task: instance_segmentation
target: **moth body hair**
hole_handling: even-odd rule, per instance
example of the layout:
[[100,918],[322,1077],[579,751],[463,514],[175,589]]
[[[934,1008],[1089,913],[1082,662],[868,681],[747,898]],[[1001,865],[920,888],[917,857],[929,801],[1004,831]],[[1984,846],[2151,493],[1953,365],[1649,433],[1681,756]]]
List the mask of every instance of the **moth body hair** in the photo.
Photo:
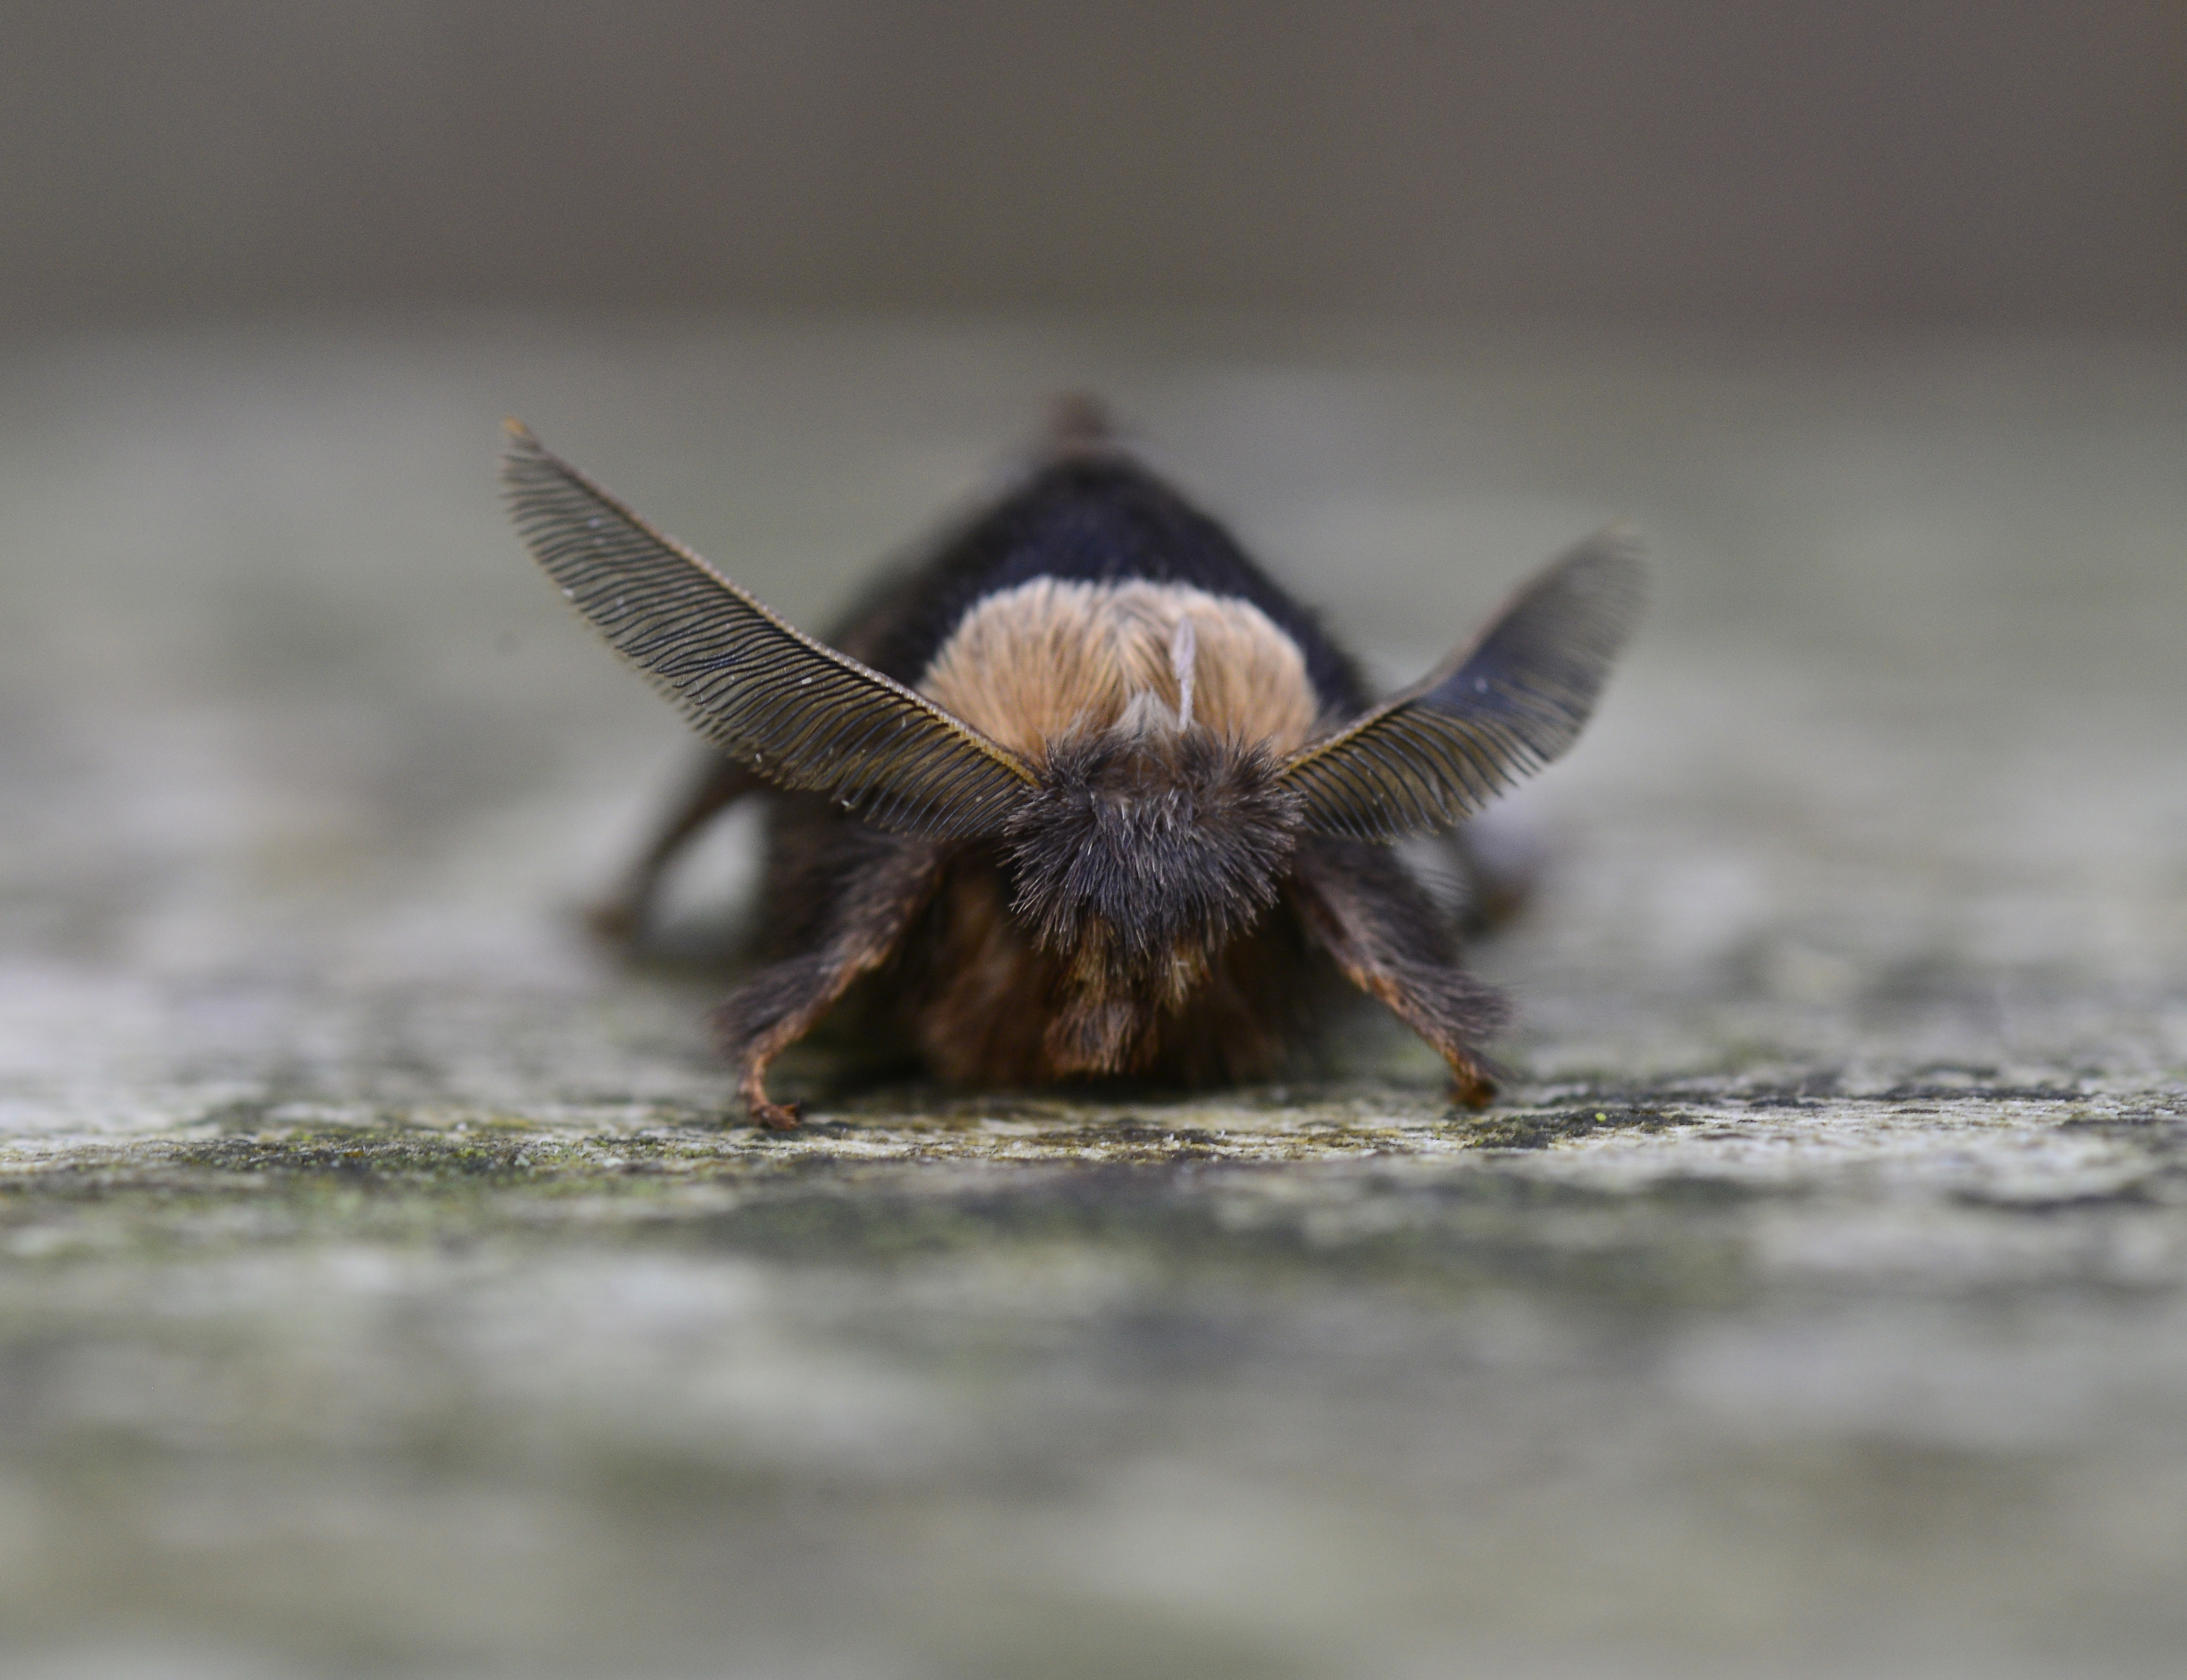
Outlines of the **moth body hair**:
[[1079,397],[1060,403],[1050,441],[1015,486],[885,579],[824,639],[801,633],[512,424],[503,480],[531,551],[580,612],[709,739],[709,757],[599,919],[622,939],[641,937],[661,876],[694,836],[735,801],[771,787],[761,968],[713,1017],[751,1115],[771,1127],[798,1123],[765,1089],[768,1064],[833,1012],[950,1082],[993,1087],[1125,1075],[1185,1085],[1265,1079],[1299,1059],[1346,986],[1377,998],[1442,1054],[1461,1102],[1487,1102],[1497,1076],[1481,1047],[1509,1017],[1504,999],[1462,969],[1459,929],[1388,842],[1452,832],[1498,790],[1561,754],[1579,733],[1640,604],[1642,574],[1630,535],[1615,530],[1584,542],[1526,582],[1481,633],[1419,683],[1374,703],[1352,658],[1221,527],[1137,459],[1098,403]]

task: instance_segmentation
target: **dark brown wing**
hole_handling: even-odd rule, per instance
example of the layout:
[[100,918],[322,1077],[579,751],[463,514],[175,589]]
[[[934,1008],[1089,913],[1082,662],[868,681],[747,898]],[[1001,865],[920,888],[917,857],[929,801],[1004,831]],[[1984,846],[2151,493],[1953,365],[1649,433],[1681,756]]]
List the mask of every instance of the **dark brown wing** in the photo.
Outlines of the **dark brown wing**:
[[934,839],[996,832],[1034,778],[1016,756],[905,687],[802,633],[544,448],[528,430],[511,421],[501,478],[515,525],[535,558],[605,639],[675,703],[708,740],[779,785],[824,793],[878,827]]
[[1453,654],[1436,671],[1327,738],[1307,744],[1286,762],[1280,777],[1305,799],[1305,826],[1313,831],[1379,841],[1454,826],[1520,778],[1556,758],[1574,742],[1591,712],[1605,678],[1639,610],[1645,581],[1635,541],[1620,527],[1583,542],[1525,585],[1476,642]]

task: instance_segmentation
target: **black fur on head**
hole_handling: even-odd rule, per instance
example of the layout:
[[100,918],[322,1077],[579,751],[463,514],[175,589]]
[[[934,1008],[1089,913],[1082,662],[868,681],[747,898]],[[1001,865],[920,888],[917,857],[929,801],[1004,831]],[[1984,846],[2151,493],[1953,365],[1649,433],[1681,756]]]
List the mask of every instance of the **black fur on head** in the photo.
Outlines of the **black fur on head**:
[[1188,729],[1119,729],[1060,743],[1049,751],[1037,791],[1019,806],[1004,834],[1013,887],[1011,913],[1041,948],[1064,958],[1065,993],[1048,1037],[1058,1068],[1091,1072],[1122,1071],[1152,1052],[1150,1034],[1162,1014],[1177,1011],[1205,981],[1221,947],[1251,928],[1273,902],[1296,840],[1301,801],[1277,779],[1278,763],[1268,750]]

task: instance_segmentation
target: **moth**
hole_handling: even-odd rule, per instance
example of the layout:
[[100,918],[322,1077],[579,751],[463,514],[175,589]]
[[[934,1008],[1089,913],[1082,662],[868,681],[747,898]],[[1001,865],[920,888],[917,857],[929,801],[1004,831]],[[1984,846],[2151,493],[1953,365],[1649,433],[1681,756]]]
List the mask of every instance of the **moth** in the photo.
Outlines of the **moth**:
[[826,642],[800,631],[512,423],[501,475],[514,523],[535,559],[605,640],[678,706],[716,754],[638,867],[622,907],[635,916],[665,863],[702,824],[742,797],[773,789],[763,898],[770,960],[712,1018],[752,1117],[774,1128],[799,1123],[765,1088],[768,1065],[840,1003],[948,1081],[1002,1087],[1119,1074],[1188,1085],[1264,1078],[1308,1037],[1345,981],[1378,998],[1443,1056],[1460,1103],[1490,1101],[1497,1072],[1481,1048],[1508,1020],[1508,1001],[1460,967],[1458,930],[1391,843],[1453,829],[1515,780],[1562,755],[1583,727],[1641,602],[1643,571],[1631,537],[1616,528],[1584,541],[1524,583],[1477,635],[1416,683],[1373,702],[1354,660],[1211,519],[1141,462],[1089,402],[1073,403],[1015,487],[949,534],[922,562],[885,579]]

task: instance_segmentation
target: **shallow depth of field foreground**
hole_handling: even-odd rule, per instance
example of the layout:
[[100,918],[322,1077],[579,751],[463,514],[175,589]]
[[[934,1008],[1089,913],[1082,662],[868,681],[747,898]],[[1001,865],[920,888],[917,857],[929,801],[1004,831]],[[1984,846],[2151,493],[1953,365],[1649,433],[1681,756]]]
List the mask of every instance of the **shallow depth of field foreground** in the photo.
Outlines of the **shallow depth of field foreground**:
[[[1403,331],[815,328],[489,321],[81,338],[6,351],[0,395],[0,1633],[12,1674],[971,1677],[2159,1676],[2187,1650],[2187,362],[2179,345],[1892,340],[1809,346]],[[1507,1098],[1480,1116],[1448,1109],[1433,1055],[1367,1007],[1313,1081],[1205,1094],[981,1094],[852,1078],[841,1048],[801,1047],[776,1079],[812,1118],[791,1135],[745,1126],[703,1032],[749,869],[751,826],[733,823],[677,879],[667,952],[632,970],[589,945],[578,923],[683,766],[681,726],[555,599],[506,529],[492,486],[500,419],[514,413],[801,625],[822,625],[879,557],[992,480],[1056,389],[1090,385],[1391,683],[1425,670],[1527,568],[1620,515],[1650,539],[1656,598],[1581,746],[1493,817],[1489,840],[1547,860],[1541,902],[1475,960],[1522,1000]]]

